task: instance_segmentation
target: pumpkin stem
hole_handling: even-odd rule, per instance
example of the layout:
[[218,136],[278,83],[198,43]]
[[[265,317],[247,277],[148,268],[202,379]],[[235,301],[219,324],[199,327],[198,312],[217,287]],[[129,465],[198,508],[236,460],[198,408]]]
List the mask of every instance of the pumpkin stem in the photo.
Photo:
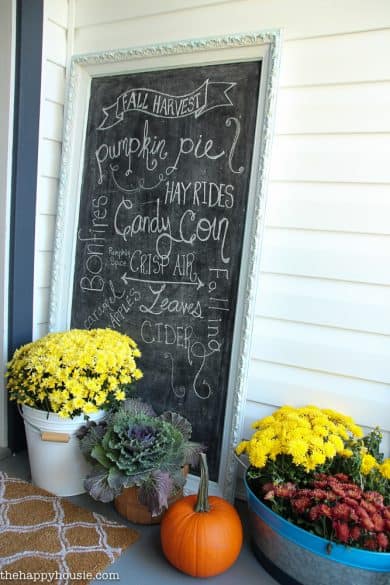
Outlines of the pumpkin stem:
[[195,512],[206,512],[210,511],[210,506],[208,496],[208,488],[209,476],[208,472],[207,459],[205,454],[201,452],[200,457],[200,465],[201,473],[196,504],[194,508]]

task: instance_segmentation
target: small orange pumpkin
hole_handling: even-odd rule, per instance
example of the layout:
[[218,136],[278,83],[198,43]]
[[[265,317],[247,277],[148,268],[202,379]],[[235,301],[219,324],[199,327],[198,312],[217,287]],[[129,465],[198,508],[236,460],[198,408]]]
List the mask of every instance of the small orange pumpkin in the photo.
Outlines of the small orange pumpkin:
[[208,473],[206,456],[201,453],[201,475],[198,494],[190,495],[179,500],[169,507],[162,518],[161,527],[161,543],[164,554],[170,563],[182,572],[195,577],[208,577],[217,575],[225,571],[234,564],[241,550],[243,539],[243,531],[241,521],[237,512],[233,506],[221,497],[215,496],[208,496]]

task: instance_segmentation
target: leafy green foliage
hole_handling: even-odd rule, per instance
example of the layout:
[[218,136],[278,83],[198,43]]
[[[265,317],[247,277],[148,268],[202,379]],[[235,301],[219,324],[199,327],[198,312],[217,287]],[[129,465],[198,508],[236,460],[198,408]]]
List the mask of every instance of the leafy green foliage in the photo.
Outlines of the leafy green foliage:
[[168,497],[172,492],[174,485],[173,479],[168,473],[157,470],[152,472],[147,479],[142,485],[139,494],[139,502],[146,505],[151,512],[154,517],[159,514],[161,510],[168,507]]
[[183,485],[182,467],[186,464],[196,464],[202,445],[190,441],[192,429],[188,420],[176,413],[166,412],[158,417],[147,404],[135,399],[126,401],[118,411],[110,414],[103,422],[86,425],[79,434],[81,450],[88,460],[94,462],[94,470],[87,478],[85,486],[90,495],[98,500],[107,502],[115,498],[125,487],[140,486],[140,498],[146,504],[153,515],[159,515],[167,505],[169,496]]
[[351,477],[351,479],[365,491],[375,491],[379,493],[384,497],[384,501],[386,505],[390,505],[390,481],[382,471],[381,466],[384,460],[384,455],[380,450],[382,435],[379,428],[375,428],[369,433],[360,439],[347,441],[345,446],[349,453],[349,457],[341,456],[336,456],[332,462],[329,471],[334,474],[339,473],[344,473]]

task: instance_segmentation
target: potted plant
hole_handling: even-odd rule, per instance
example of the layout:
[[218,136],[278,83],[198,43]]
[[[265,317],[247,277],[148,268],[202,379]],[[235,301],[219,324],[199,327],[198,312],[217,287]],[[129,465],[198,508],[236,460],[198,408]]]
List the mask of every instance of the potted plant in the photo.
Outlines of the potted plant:
[[83,482],[89,468],[80,453],[75,433],[86,419],[101,419],[105,411],[124,401],[133,383],[143,376],[136,363],[141,354],[133,339],[110,329],[100,329],[82,330],[74,329],[65,332],[51,333],[16,350],[8,365],[6,374],[9,397],[23,407],[21,413],[24,419],[30,464],[33,482],[40,487],[61,495],[73,495],[84,491]]
[[185,466],[197,463],[199,454],[202,450],[202,444],[190,441],[192,429],[188,420],[175,412],[165,412],[158,416],[149,405],[137,399],[128,399],[117,411],[109,413],[105,419],[99,422],[90,422],[81,429],[79,433],[81,451],[90,463],[95,466],[85,482],[85,488],[94,499],[104,502],[114,501],[116,509],[129,520],[139,523],[155,523],[159,521],[162,513],[170,501],[182,495],[182,489],[185,482]]
[[349,417],[335,411],[309,406],[298,408],[284,406],[271,415],[254,423],[255,432],[249,440],[242,441],[236,448],[237,455],[247,457],[245,480],[252,523],[253,546],[257,557],[276,578],[291,578],[304,585],[330,585],[336,582],[342,585],[384,585],[389,583],[390,557],[390,459],[385,460],[380,452],[381,434],[377,428],[364,436],[361,428]]

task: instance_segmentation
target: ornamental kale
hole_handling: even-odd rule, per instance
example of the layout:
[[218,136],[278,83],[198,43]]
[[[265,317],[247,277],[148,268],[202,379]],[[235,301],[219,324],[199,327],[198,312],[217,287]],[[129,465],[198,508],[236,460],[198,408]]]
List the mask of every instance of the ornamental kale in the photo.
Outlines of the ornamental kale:
[[196,464],[203,445],[190,441],[192,429],[188,420],[176,413],[166,412],[159,416],[147,404],[135,399],[128,399],[118,411],[110,413],[105,420],[97,424],[92,422],[83,427],[79,434],[81,451],[94,467],[92,472],[85,481],[85,488],[93,498],[105,502],[113,500],[125,488],[135,486],[140,487],[139,500],[148,507],[153,516],[159,515],[168,505],[168,499],[183,487],[185,479],[182,472],[183,465]]

